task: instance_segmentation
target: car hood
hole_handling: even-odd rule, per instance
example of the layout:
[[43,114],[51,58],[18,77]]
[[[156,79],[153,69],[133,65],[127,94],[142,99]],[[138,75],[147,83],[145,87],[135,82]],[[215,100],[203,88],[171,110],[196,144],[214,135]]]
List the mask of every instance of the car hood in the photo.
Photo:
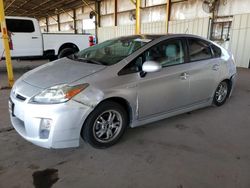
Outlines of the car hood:
[[23,76],[22,79],[29,84],[40,88],[46,88],[61,84],[69,84],[73,82],[93,74],[102,70],[107,66],[86,63],[72,60],[67,58],[63,58],[46,64],[39,67],[30,71]]

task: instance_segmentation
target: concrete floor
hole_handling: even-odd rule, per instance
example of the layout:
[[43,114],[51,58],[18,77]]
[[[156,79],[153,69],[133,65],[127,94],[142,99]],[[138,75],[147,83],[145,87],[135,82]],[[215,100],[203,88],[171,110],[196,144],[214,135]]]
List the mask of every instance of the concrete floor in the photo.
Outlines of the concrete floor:
[[53,187],[86,187],[131,188],[136,187],[140,188],[155,187],[184,188],[250,188],[250,182],[250,103],[250,70],[240,68],[238,82],[232,97],[225,105],[219,108],[215,107],[210,107],[174,117],[145,126],[133,129],[128,129],[123,138],[118,144],[111,148],[102,150],[94,149],[83,142],[79,148],[56,150],[49,150],[37,147],[21,138],[14,130],[10,129],[7,106],[9,90],[0,90],[0,187],[26,188],[31,187],[50,187],[53,183]]
[[[22,70],[35,68],[36,67],[46,63],[50,61],[45,59],[33,60],[19,60],[15,59],[13,60],[12,61],[12,65],[15,70],[16,73],[17,69],[19,73]],[[6,65],[5,60],[1,60],[0,58],[0,71],[6,70]]]

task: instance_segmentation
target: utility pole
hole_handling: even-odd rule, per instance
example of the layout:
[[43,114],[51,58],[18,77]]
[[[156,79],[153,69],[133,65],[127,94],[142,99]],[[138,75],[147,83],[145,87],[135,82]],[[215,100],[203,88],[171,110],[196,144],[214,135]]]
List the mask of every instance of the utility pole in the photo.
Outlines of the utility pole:
[[171,0],[167,0],[166,9],[166,30],[167,34],[169,30],[169,23],[171,11]]
[[0,0],[0,20],[2,35],[3,44],[5,52],[6,68],[7,66],[8,81],[9,87],[12,87],[14,83],[13,69],[11,61],[11,57],[9,43],[9,39],[8,32],[6,24],[4,9],[4,7],[3,0]]
[[137,35],[141,34],[141,17],[140,12],[141,4],[141,0],[136,0],[136,33]]

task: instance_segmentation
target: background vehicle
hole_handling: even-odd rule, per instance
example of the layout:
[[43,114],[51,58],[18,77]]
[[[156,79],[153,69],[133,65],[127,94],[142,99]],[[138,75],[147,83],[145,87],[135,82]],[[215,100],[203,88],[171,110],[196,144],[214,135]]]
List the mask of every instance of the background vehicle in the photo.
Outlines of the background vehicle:
[[[7,28],[11,37],[11,45],[13,46],[13,50],[11,50],[11,57],[39,57],[43,56],[48,57],[56,57],[61,58],[79,51],[84,49],[94,44],[94,36],[87,34],[82,34],[60,33],[50,33],[42,34],[37,20],[33,18],[23,17],[6,17]],[[2,43],[0,43],[0,53],[2,56],[3,48]]]
[[10,111],[12,123],[18,133],[28,140],[40,146],[48,148],[61,148],[78,146],[80,136],[94,147],[103,148],[113,145],[121,138],[127,126],[135,127],[214,104],[220,106],[224,104],[232,92],[235,81],[236,69],[233,57],[226,50],[207,40],[193,35],[169,35],[163,36],[153,35],[137,36],[123,37],[107,41],[86,49],[78,53],[42,66],[27,73],[16,82],[12,90],[10,98]]

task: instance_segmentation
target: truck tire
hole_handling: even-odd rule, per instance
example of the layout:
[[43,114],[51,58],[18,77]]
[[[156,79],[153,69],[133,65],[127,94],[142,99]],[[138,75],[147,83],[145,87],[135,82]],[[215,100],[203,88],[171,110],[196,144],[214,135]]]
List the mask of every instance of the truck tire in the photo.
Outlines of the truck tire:
[[65,48],[61,50],[58,55],[58,59],[65,57],[66,57],[77,52],[77,50],[73,48]]

